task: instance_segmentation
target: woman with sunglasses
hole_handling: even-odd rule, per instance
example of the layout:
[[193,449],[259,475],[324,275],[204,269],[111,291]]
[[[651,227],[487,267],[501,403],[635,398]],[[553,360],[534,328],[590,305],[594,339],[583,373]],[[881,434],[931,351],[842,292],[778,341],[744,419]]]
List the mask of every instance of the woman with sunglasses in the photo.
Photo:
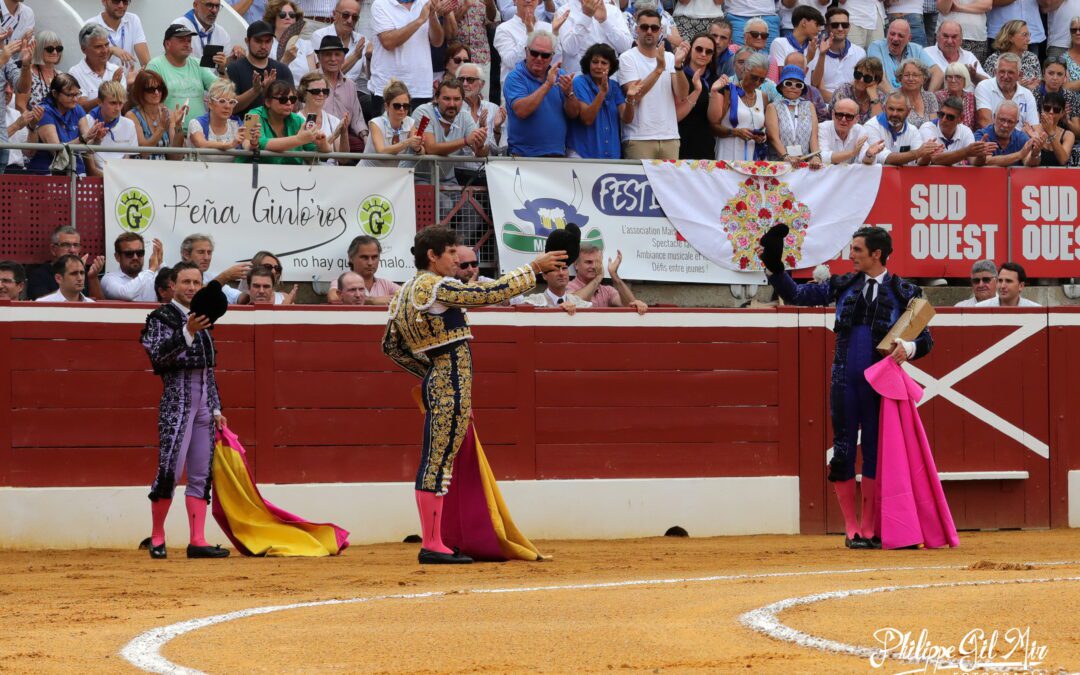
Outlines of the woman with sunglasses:
[[[310,72],[301,78],[298,90],[299,100],[303,107],[299,110],[299,114],[306,120],[315,115],[315,128],[325,135],[329,144],[336,152],[349,152],[349,141],[348,136],[345,132],[349,123],[349,114],[345,113],[344,119],[339,118],[323,110],[331,91],[329,85],[321,74],[317,72]],[[330,159],[324,163],[331,165],[337,165],[336,160]]]
[[1035,53],[1028,51],[1030,40],[1030,32],[1026,22],[1019,20],[1010,20],[1005,23],[999,31],[992,44],[994,51],[984,62],[984,68],[991,77],[995,77],[998,60],[1003,53],[1010,52],[1018,56],[1021,60],[1021,64],[1019,84],[1030,90],[1038,86],[1040,78],[1040,65],[1038,57]]
[[[376,154],[415,155],[424,153],[422,137],[413,132],[417,122],[409,114],[411,97],[406,84],[393,78],[383,91],[383,99],[386,103],[384,113],[369,122],[369,138]],[[391,160],[363,160],[361,166],[413,166],[413,162],[395,162]]]
[[[711,85],[707,115],[713,133],[716,137],[715,148],[715,160],[748,161],[766,158],[766,143],[765,124],[768,99],[760,88],[765,81],[769,65],[768,54],[754,52],[744,62],[739,87],[732,83],[723,88],[719,79]],[[737,61],[749,48],[744,47],[736,56]]]
[[[154,71],[143,69],[136,76],[131,86],[130,107],[125,116],[135,123],[139,146],[147,147],[180,147],[183,141],[183,136],[180,132],[180,125],[185,113],[180,106],[174,112],[163,103],[169,92],[162,77]],[[170,158],[164,154],[144,153],[142,158],[158,160]],[[179,159],[179,155],[171,158]]]
[[[72,75],[60,73],[54,77],[50,86],[50,95],[41,103],[44,110],[42,118],[37,127],[38,141],[47,144],[70,143],[82,144],[99,141],[105,132],[104,126],[99,123],[91,124],[84,115],[83,110],[77,103],[80,92],[78,81]],[[39,175],[63,174],[68,171],[61,171],[54,166],[54,153],[50,151],[38,150],[33,152],[28,167],[28,173]],[[85,177],[88,169],[81,155],[76,155],[75,173]],[[91,175],[101,175],[92,163],[89,169]]]
[[800,161],[800,157],[809,154],[816,154],[808,161],[811,169],[822,168],[822,159],[816,155],[820,150],[818,142],[818,118],[813,104],[801,96],[806,85],[804,69],[795,65],[787,65],[780,71],[780,83],[778,88],[783,98],[767,109],[765,126],[773,157],[778,160],[794,163]]
[[1042,146],[1040,162],[1039,166],[1046,167],[1054,167],[1075,166],[1076,152],[1074,154],[1075,136],[1072,131],[1064,127],[1064,121],[1066,106],[1065,98],[1061,92],[1051,92],[1044,95],[1040,104],[1040,122],[1047,139]]
[[[203,148],[211,148],[221,150],[250,149],[250,145],[247,141],[247,131],[233,114],[237,103],[235,84],[226,79],[218,79],[209,86],[207,93],[207,113],[189,121],[186,147]],[[211,155],[205,154],[196,156],[199,161],[214,162],[231,162],[235,159],[226,155]]]
[[1068,89],[1068,72],[1063,57],[1050,57],[1044,62],[1043,81],[1033,92],[1037,107],[1041,110],[1043,99],[1048,93],[1059,93],[1063,96],[1065,103],[1065,108],[1061,123],[1076,135],[1080,133],[1080,94]]
[[457,70],[463,64],[472,62],[470,51],[460,42],[455,41],[450,43],[447,47],[443,71],[435,73],[436,78],[433,84],[433,91],[437,90],[439,82],[448,79],[452,79],[457,77]]
[[[278,290],[283,269],[279,258],[272,253],[264,250],[256,253],[251,260],[251,270],[267,270],[271,275],[274,288],[274,305],[281,305],[295,304],[295,299],[298,292],[298,286],[294,284],[290,292],[286,294]],[[238,288],[240,295],[237,300],[237,304],[251,304],[248,281],[245,277],[239,281]]]
[[568,121],[567,147],[569,156],[576,157],[604,159],[617,159],[621,158],[620,123],[634,120],[635,107],[626,104],[626,97],[619,84],[613,77],[619,66],[618,56],[610,45],[598,42],[587,49],[581,60],[581,72],[574,77],[573,90],[579,106],[577,117]]
[[976,123],[976,110],[975,99],[971,84],[970,73],[967,66],[959,62],[954,62],[947,66],[944,73],[944,88],[934,93],[939,111],[946,98],[959,98],[963,104],[962,123],[972,129]]
[[1072,17],[1069,28],[1069,32],[1070,46],[1060,56],[1067,70],[1068,78],[1068,88],[1073,91],[1080,90],[1080,17]]
[[[305,124],[305,118],[295,112],[298,100],[296,90],[292,83],[281,80],[275,80],[267,87],[263,105],[252,110],[248,113],[259,117],[261,127],[258,142],[260,150],[282,153],[294,151],[331,153],[332,149],[326,135],[318,127],[310,128]],[[260,163],[284,165],[300,165],[306,163],[304,159],[297,157],[265,157],[260,159]],[[249,158],[241,158],[237,161],[248,162]]]
[[858,122],[864,124],[881,113],[884,107],[885,97],[881,85],[884,75],[882,64],[876,57],[865,57],[855,64],[852,81],[841,85],[833,92],[832,102],[834,106],[838,100],[851,99],[857,103],[859,111]]
[[19,81],[25,81],[27,68],[29,68],[30,85],[28,91],[17,92],[16,105],[20,110],[32,109],[41,105],[43,100],[48,97],[53,78],[60,73],[59,66],[64,49],[60,36],[51,30],[40,31],[33,41],[34,45],[32,63],[24,59],[22,63],[23,74]]
[[716,71],[715,42],[708,33],[699,33],[693,37],[687,62],[683,69],[686,77],[692,83],[688,97],[676,102],[676,113],[681,141],[679,155],[679,159],[713,159],[715,155],[715,139],[708,116],[710,93],[715,83],[720,90],[728,86],[730,80],[725,76],[718,76]]
[[[271,0],[267,4],[262,20],[269,24],[274,30],[274,39],[271,45],[270,53],[273,58],[288,66],[296,79],[308,71],[307,55],[310,51],[310,41],[301,38],[296,29],[288,30],[298,23],[303,23],[304,19],[303,9],[290,0]],[[297,39],[291,40],[294,35]]]
[[916,59],[906,59],[900,65],[898,72],[900,80],[900,90],[908,100],[910,110],[907,121],[916,128],[920,127],[926,122],[936,120],[938,109],[937,98],[924,88],[930,77],[929,71],[926,66]]

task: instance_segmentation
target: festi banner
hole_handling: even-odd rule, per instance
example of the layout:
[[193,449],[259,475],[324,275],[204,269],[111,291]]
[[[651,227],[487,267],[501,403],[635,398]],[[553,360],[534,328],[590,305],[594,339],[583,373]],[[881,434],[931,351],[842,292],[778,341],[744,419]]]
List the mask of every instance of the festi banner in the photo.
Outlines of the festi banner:
[[1078,193],[1080,178],[1073,169],[1016,169],[1010,171],[1011,185],[1012,231],[1010,259],[1022,265],[1029,277],[1072,277],[1080,275],[1080,223],[1078,213]]
[[[968,278],[972,263],[984,259],[1003,261],[1008,252],[1007,170],[998,168],[936,167],[888,168],[883,174],[877,198],[865,224],[880,226],[890,231],[893,241],[893,252],[887,263],[890,272],[907,277]],[[831,273],[840,274],[853,271],[848,258],[850,247],[846,246],[837,257],[828,263]],[[810,270],[802,270],[795,276],[808,277]]]
[[541,162],[494,160],[486,166],[490,201],[502,272],[525,264],[543,251],[547,235],[569,223],[578,224],[582,231],[582,241],[602,248],[607,258],[613,257],[618,249],[624,256],[618,275],[626,279],[717,284],[765,284],[764,274],[756,272],[741,272],[721,267],[708,260],[678,234],[659,206],[641,166],[597,163]]
[[[410,250],[416,230],[412,169],[395,168],[259,165],[257,187],[253,187],[251,164],[205,164],[201,162],[118,160],[106,162],[104,179],[106,240],[111,243],[122,231],[141,234],[149,246],[152,239],[162,240],[166,266],[179,262],[181,241],[194,233],[209,234],[215,244],[211,273],[219,272],[237,262],[247,261],[260,249],[274,253],[282,262],[284,282],[332,281],[347,268],[346,252],[350,241],[358,235],[373,235],[383,246],[378,276],[402,282],[416,273]],[[116,265],[111,256],[106,256],[111,269]]]

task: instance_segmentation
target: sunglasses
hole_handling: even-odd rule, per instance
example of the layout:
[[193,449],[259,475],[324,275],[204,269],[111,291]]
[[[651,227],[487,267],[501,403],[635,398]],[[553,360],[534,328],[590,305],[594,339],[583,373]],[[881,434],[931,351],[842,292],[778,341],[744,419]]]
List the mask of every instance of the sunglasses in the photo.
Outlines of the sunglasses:
[[159,93],[159,94],[163,92],[163,86],[149,86],[144,88],[144,92],[148,94],[153,93]]
[[835,29],[847,29],[851,26],[849,22],[830,22],[829,27]]
[[469,262],[459,262],[459,266],[461,269],[478,268],[479,264],[478,261],[471,261]]
[[312,88],[307,90],[308,94],[316,96],[329,96],[332,91],[328,88]]
[[406,111],[410,108],[410,103],[393,102],[389,105],[395,110],[402,111]]
[[357,21],[359,17],[359,13],[345,12],[347,11],[338,12],[341,18],[346,21]]
[[81,90],[76,90],[72,91],[64,91],[60,92],[62,96],[73,97],[77,97],[81,95]]
[[658,24],[639,24],[638,29],[639,31],[650,32],[658,32],[661,30],[661,26]]
[[278,14],[278,18],[283,19],[288,18],[295,19],[299,17],[299,12],[294,12],[282,10]]
[[747,73],[744,78],[748,83],[753,84],[760,84],[765,81],[765,77],[759,76],[753,74]]
[[273,264],[264,263],[259,266],[264,269],[270,270],[276,273],[280,274],[282,271],[282,266]]
[[45,46],[43,49],[44,52],[51,54],[55,53],[62,54],[64,50],[64,46]]
[[532,57],[540,59],[549,59],[553,57],[553,53],[539,51],[534,49],[529,48],[529,53]]
[[768,32],[748,31],[745,34],[753,38],[758,39],[764,39],[768,37]]
[[940,113],[940,118],[947,121],[954,121],[958,119],[958,115],[951,113]]
[[1069,31],[1073,34],[1080,34],[1080,27],[1071,27]]
[[295,104],[299,98],[295,95],[290,95],[288,96],[284,96],[274,97],[274,101],[275,100],[282,104]]
[[228,98],[230,99],[222,98],[211,98],[210,100],[220,105],[230,106],[234,106],[238,103],[238,99],[234,98]]
[[795,88],[800,91],[805,88],[805,83],[795,80],[786,80],[781,83],[781,86],[787,87],[791,87]]
[[479,77],[471,76],[463,76],[458,78],[462,83],[467,84],[472,84],[481,80]]
[[1059,106],[1049,105],[1042,106],[1042,111],[1047,113],[1056,114],[1063,112],[1063,108]]
[[118,5],[129,5],[131,1],[132,0],[110,0],[111,4]]
[[125,258],[132,259],[138,257],[145,257],[146,249],[141,249],[137,250],[129,250],[121,251],[121,256],[122,254]]
[[459,65],[465,63],[471,63],[471,59],[467,57],[461,58],[463,57],[455,57],[451,58],[452,62]]
[[985,284],[989,284],[994,281],[994,277],[988,276],[984,277],[972,277],[971,281],[973,285]]
[[859,71],[855,71],[853,74],[855,80],[861,79],[864,83],[871,83],[877,79],[874,75],[863,73]]
[[857,117],[855,114],[839,112],[833,112],[833,119],[846,120],[853,120]]
[[694,52],[699,54],[703,54],[711,56],[716,51],[710,48],[699,46],[694,46]]
[[220,11],[221,7],[221,3],[204,3],[203,4],[206,9],[210,11]]

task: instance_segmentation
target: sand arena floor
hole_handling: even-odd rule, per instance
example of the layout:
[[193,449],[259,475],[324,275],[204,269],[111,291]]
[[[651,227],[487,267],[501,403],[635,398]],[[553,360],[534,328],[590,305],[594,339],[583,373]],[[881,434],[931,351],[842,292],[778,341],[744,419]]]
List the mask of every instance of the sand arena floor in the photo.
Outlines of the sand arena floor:
[[[489,672],[597,673],[632,671],[650,672],[789,673],[924,672],[920,664],[889,660],[876,669],[869,656],[880,653],[880,638],[910,632],[909,651],[925,629],[923,647],[983,649],[980,663],[993,665],[1027,658],[1032,670],[1080,672],[1080,529],[1036,532],[963,533],[960,549],[939,551],[846,551],[838,537],[791,536],[539,542],[552,561],[421,568],[415,561],[415,544],[350,547],[342,557],[315,560],[231,558],[224,561],[188,561],[177,546],[166,561],[151,561],[145,551],[0,551],[0,672],[139,672],[120,651],[151,629],[251,608],[340,600],[367,599],[276,611],[196,628],[155,647],[145,638],[128,649],[146,664],[169,664],[212,673],[356,672],[384,673]],[[810,603],[755,612],[783,600],[833,592],[912,586],[929,586],[814,599]],[[799,641],[790,642],[765,635],[746,624],[756,622]]]

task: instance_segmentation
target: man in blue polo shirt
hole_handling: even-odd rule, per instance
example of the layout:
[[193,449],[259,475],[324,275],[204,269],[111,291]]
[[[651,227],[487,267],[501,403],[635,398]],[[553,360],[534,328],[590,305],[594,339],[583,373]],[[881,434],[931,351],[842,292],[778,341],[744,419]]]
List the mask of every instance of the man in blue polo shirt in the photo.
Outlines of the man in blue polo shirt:
[[1031,138],[1024,132],[1016,128],[1019,121],[1020,113],[1019,107],[1015,102],[1006,100],[999,104],[993,118],[993,124],[974,132],[975,140],[993,143],[995,147],[993,155],[988,157],[979,156],[974,159],[973,164],[992,166],[1025,166],[1034,167],[1039,165],[1041,145],[1039,141]]
[[502,88],[508,114],[508,151],[513,156],[537,157],[565,155],[567,127],[567,118],[575,118],[578,114],[578,105],[572,89],[572,78],[556,64],[551,65],[554,49],[554,36],[545,30],[536,30],[529,36],[525,50],[525,58],[508,75]]

